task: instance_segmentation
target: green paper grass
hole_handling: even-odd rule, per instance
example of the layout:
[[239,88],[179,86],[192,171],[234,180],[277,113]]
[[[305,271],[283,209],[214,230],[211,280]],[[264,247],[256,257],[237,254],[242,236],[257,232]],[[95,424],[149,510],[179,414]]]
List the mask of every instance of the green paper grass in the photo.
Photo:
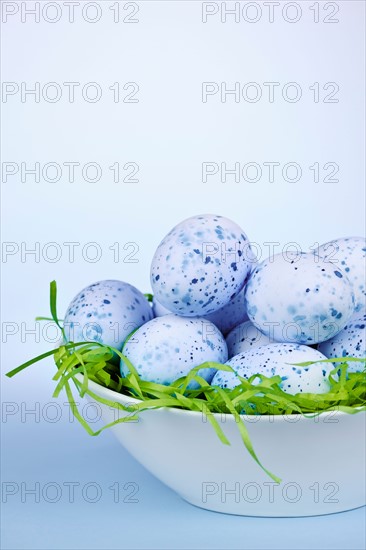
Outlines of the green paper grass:
[[[348,373],[348,363],[355,361],[365,363],[366,359],[350,358],[329,359],[320,362],[337,363],[337,367],[333,369],[329,375],[330,391],[322,394],[309,393],[287,394],[280,389],[281,377],[277,376],[267,377],[261,374],[255,375],[247,379],[239,377],[241,384],[233,389],[225,389],[209,385],[198,373],[199,369],[208,368],[234,372],[230,366],[212,362],[206,362],[192,369],[187,376],[180,378],[168,386],[142,380],[128,358],[120,350],[95,342],[71,342],[35,357],[7,373],[7,377],[12,377],[32,365],[48,357],[53,356],[57,369],[53,379],[56,384],[53,397],[57,398],[64,389],[72,411],[75,417],[90,435],[96,436],[106,429],[120,423],[136,421],[142,411],[160,408],[178,408],[202,413],[208,420],[223,444],[230,445],[214,413],[232,414],[235,419],[242,441],[248,452],[261,468],[278,484],[281,480],[262,465],[254,450],[242,415],[284,415],[299,414],[309,417],[313,417],[328,411],[340,411],[351,414],[366,410],[366,371],[355,373]],[[80,397],[88,396],[99,403],[130,413],[94,432],[78,410],[71,387],[71,382],[75,387]],[[89,380],[114,391],[139,400],[138,402],[127,406],[100,397],[89,389]],[[50,306],[52,318],[64,335],[61,323],[57,316],[56,302],[57,294],[56,281],[50,284]],[[116,354],[129,368],[129,374],[125,377],[121,377],[119,367],[112,361]],[[194,390],[187,388],[192,380],[198,382],[199,388]],[[306,367],[314,362],[298,363],[297,366]],[[82,382],[77,376],[82,375]]]

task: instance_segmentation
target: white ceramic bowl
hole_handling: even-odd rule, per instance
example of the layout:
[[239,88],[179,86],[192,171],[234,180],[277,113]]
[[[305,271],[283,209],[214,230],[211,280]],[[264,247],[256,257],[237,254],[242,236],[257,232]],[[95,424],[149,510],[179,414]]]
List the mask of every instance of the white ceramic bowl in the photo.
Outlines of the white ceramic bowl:
[[[263,465],[282,479],[281,485],[273,482],[255,462],[244,447],[234,418],[229,414],[215,415],[231,444],[227,446],[219,440],[211,425],[200,413],[175,409],[154,409],[142,413],[138,422],[121,423],[112,428],[117,438],[132,455],[149,471],[188,502],[199,507],[218,512],[251,516],[309,516],[339,512],[363,506],[366,502],[365,454],[366,413],[362,412],[352,415],[339,412],[324,413],[314,418],[306,418],[301,415],[281,416],[244,416],[254,448]],[[123,404],[137,403],[136,400],[89,382],[89,388],[99,396]],[[105,421],[110,422],[116,419],[116,411],[98,403]]]

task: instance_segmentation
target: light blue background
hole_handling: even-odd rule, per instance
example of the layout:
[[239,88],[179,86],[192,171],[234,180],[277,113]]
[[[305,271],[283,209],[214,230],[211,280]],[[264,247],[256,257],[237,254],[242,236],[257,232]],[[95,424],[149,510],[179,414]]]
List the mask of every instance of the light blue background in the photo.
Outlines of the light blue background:
[[[57,183],[20,181],[19,174],[2,183],[2,240],[30,248],[56,241],[63,257],[55,263],[29,256],[23,262],[20,253],[2,260],[3,285],[2,300],[2,323],[15,323],[17,333],[3,341],[2,373],[52,346],[42,332],[38,340],[24,331],[34,327],[34,315],[48,314],[48,283],[55,278],[60,286],[59,309],[61,317],[72,297],[85,285],[103,278],[123,279],[149,292],[149,265],[156,246],[168,230],[180,220],[197,213],[215,212],[236,220],[254,242],[298,243],[304,249],[340,236],[364,234],[364,2],[340,2],[339,24],[314,24],[308,2],[299,2],[304,15],[297,24],[289,24],[279,15],[272,25],[265,16],[257,23],[221,23],[218,15],[201,24],[201,2],[139,2],[139,24],[113,24],[110,8],[113,2],[104,1],[102,21],[93,25],[82,20],[77,10],[75,23],[21,23],[18,14],[3,25],[2,81],[27,82],[99,82],[103,89],[103,99],[94,105],[78,99],[73,103],[21,102],[18,94],[3,104],[3,162],[98,162],[105,176],[95,185],[80,180],[70,183],[64,177]],[[98,438],[87,437],[79,426],[68,421],[66,414],[55,424],[26,417],[23,423],[19,412],[2,423],[2,481],[39,483],[74,481],[99,483],[104,491],[100,503],[88,504],[80,496],[71,505],[64,494],[59,503],[33,504],[31,496],[24,504],[16,494],[3,505],[3,548],[243,548],[356,549],[365,547],[365,509],[322,518],[302,519],[251,519],[214,514],[190,507],[141,468],[107,433]],[[252,82],[299,82],[304,97],[294,105],[279,99],[272,103],[220,102],[217,95],[206,103],[201,102],[201,86],[203,81]],[[201,181],[201,163],[298,162],[304,171],[299,183],[274,182],[238,183],[211,178],[206,184]],[[39,401],[41,408],[51,400],[53,367],[50,361],[38,365],[11,381],[2,377],[2,400],[30,407]],[[140,165],[139,184],[113,183],[108,167],[115,162],[136,162]],[[108,87],[115,82],[137,82],[140,87],[138,104],[114,103]],[[333,81],[340,85],[339,104],[313,103],[309,85]],[[139,483],[139,504],[115,503],[109,486],[116,481]],[[313,182],[309,165],[333,162],[339,164],[338,183]],[[98,242],[103,256],[96,264],[85,260],[79,250],[88,242]],[[137,263],[123,263],[125,242],[138,245]],[[69,261],[65,242],[79,242],[74,263]],[[118,241],[123,258],[116,262],[110,247]]]

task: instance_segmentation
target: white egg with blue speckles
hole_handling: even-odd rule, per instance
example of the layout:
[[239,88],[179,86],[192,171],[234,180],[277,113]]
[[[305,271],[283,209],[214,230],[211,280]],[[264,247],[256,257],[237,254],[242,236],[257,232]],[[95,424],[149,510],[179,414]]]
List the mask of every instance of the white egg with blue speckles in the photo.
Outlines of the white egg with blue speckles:
[[277,376],[282,377],[281,389],[285,392],[293,395],[299,393],[325,393],[331,389],[328,378],[329,374],[334,368],[333,364],[320,362],[306,367],[301,367],[293,364],[311,361],[321,361],[327,358],[322,353],[310,347],[296,344],[275,343],[250,350],[235,356],[226,363],[236,372],[217,371],[210,385],[216,385],[222,388],[232,389],[240,384],[237,375],[247,379],[256,374],[261,374],[268,377]]
[[355,311],[364,311],[366,307],[366,239],[362,237],[348,237],[337,239],[321,245],[314,253],[325,261],[333,263],[338,266],[345,272],[353,287],[355,298]]
[[251,262],[253,258],[247,237],[239,226],[227,218],[210,214],[192,217],[182,222],[172,229],[160,244],[155,253],[151,267],[151,282],[154,294],[160,303],[174,313],[190,317],[206,315],[218,310],[230,302],[241,290],[251,269]]
[[[237,296],[236,296],[224,307],[210,314],[202,316],[202,318],[206,319],[215,324],[224,335],[228,334],[234,327],[248,319],[245,307],[244,298],[244,289],[242,289]],[[172,313],[154,298],[153,301],[153,307],[154,315],[157,317]]]
[[251,276],[246,286],[245,298],[248,317],[259,330],[276,342],[287,342],[311,345],[327,340],[344,328],[354,311],[354,296],[352,286],[346,275],[342,272],[338,266],[328,262],[324,262],[312,254],[302,253],[276,254],[260,263]]
[[[338,358],[350,356],[356,358],[366,358],[366,314],[361,314],[358,311],[351,319],[344,328],[344,329],[331,339],[322,343],[318,347],[319,351],[329,358]],[[365,362],[348,362],[348,372],[360,372],[364,370],[366,366]]]
[[152,309],[146,297],[137,289],[128,283],[116,280],[103,280],[88,286],[78,293],[68,307],[64,320],[64,328],[67,341],[94,341],[114,347],[120,350],[126,338],[131,332],[152,319],[153,315]]
[[269,344],[274,342],[269,337],[261,332],[252,322],[248,320],[235,327],[226,337],[226,341],[228,348],[229,358],[231,358],[237,354]]
[[[127,341],[123,349],[123,353],[131,362],[143,380],[168,385],[182,376],[186,376],[191,369],[207,361],[225,363],[228,357],[225,339],[216,326],[206,320],[199,318],[186,318],[171,314],[162,317],[158,317],[150,321],[134,333],[133,338]],[[201,369],[199,373],[206,381],[210,382],[215,372],[214,368]],[[129,371],[125,363],[121,360],[121,376],[126,376]],[[194,382],[190,387],[199,387]]]

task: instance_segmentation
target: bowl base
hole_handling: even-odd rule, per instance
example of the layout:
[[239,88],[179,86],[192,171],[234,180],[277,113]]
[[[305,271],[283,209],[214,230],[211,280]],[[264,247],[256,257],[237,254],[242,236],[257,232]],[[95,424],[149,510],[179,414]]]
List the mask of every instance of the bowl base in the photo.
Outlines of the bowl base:
[[236,510],[233,506],[224,506],[226,505],[219,506],[217,505],[199,502],[195,502],[181,495],[179,495],[182,500],[195,507],[211,512],[229,515],[235,515],[244,517],[273,518],[291,518],[312,517],[332,515],[351,511],[366,507],[366,504],[347,507],[335,510],[310,512],[301,512],[301,510],[294,511],[294,513],[285,512],[281,513],[267,513],[265,512],[261,513],[259,509],[252,511],[248,509],[241,509],[238,505]]

